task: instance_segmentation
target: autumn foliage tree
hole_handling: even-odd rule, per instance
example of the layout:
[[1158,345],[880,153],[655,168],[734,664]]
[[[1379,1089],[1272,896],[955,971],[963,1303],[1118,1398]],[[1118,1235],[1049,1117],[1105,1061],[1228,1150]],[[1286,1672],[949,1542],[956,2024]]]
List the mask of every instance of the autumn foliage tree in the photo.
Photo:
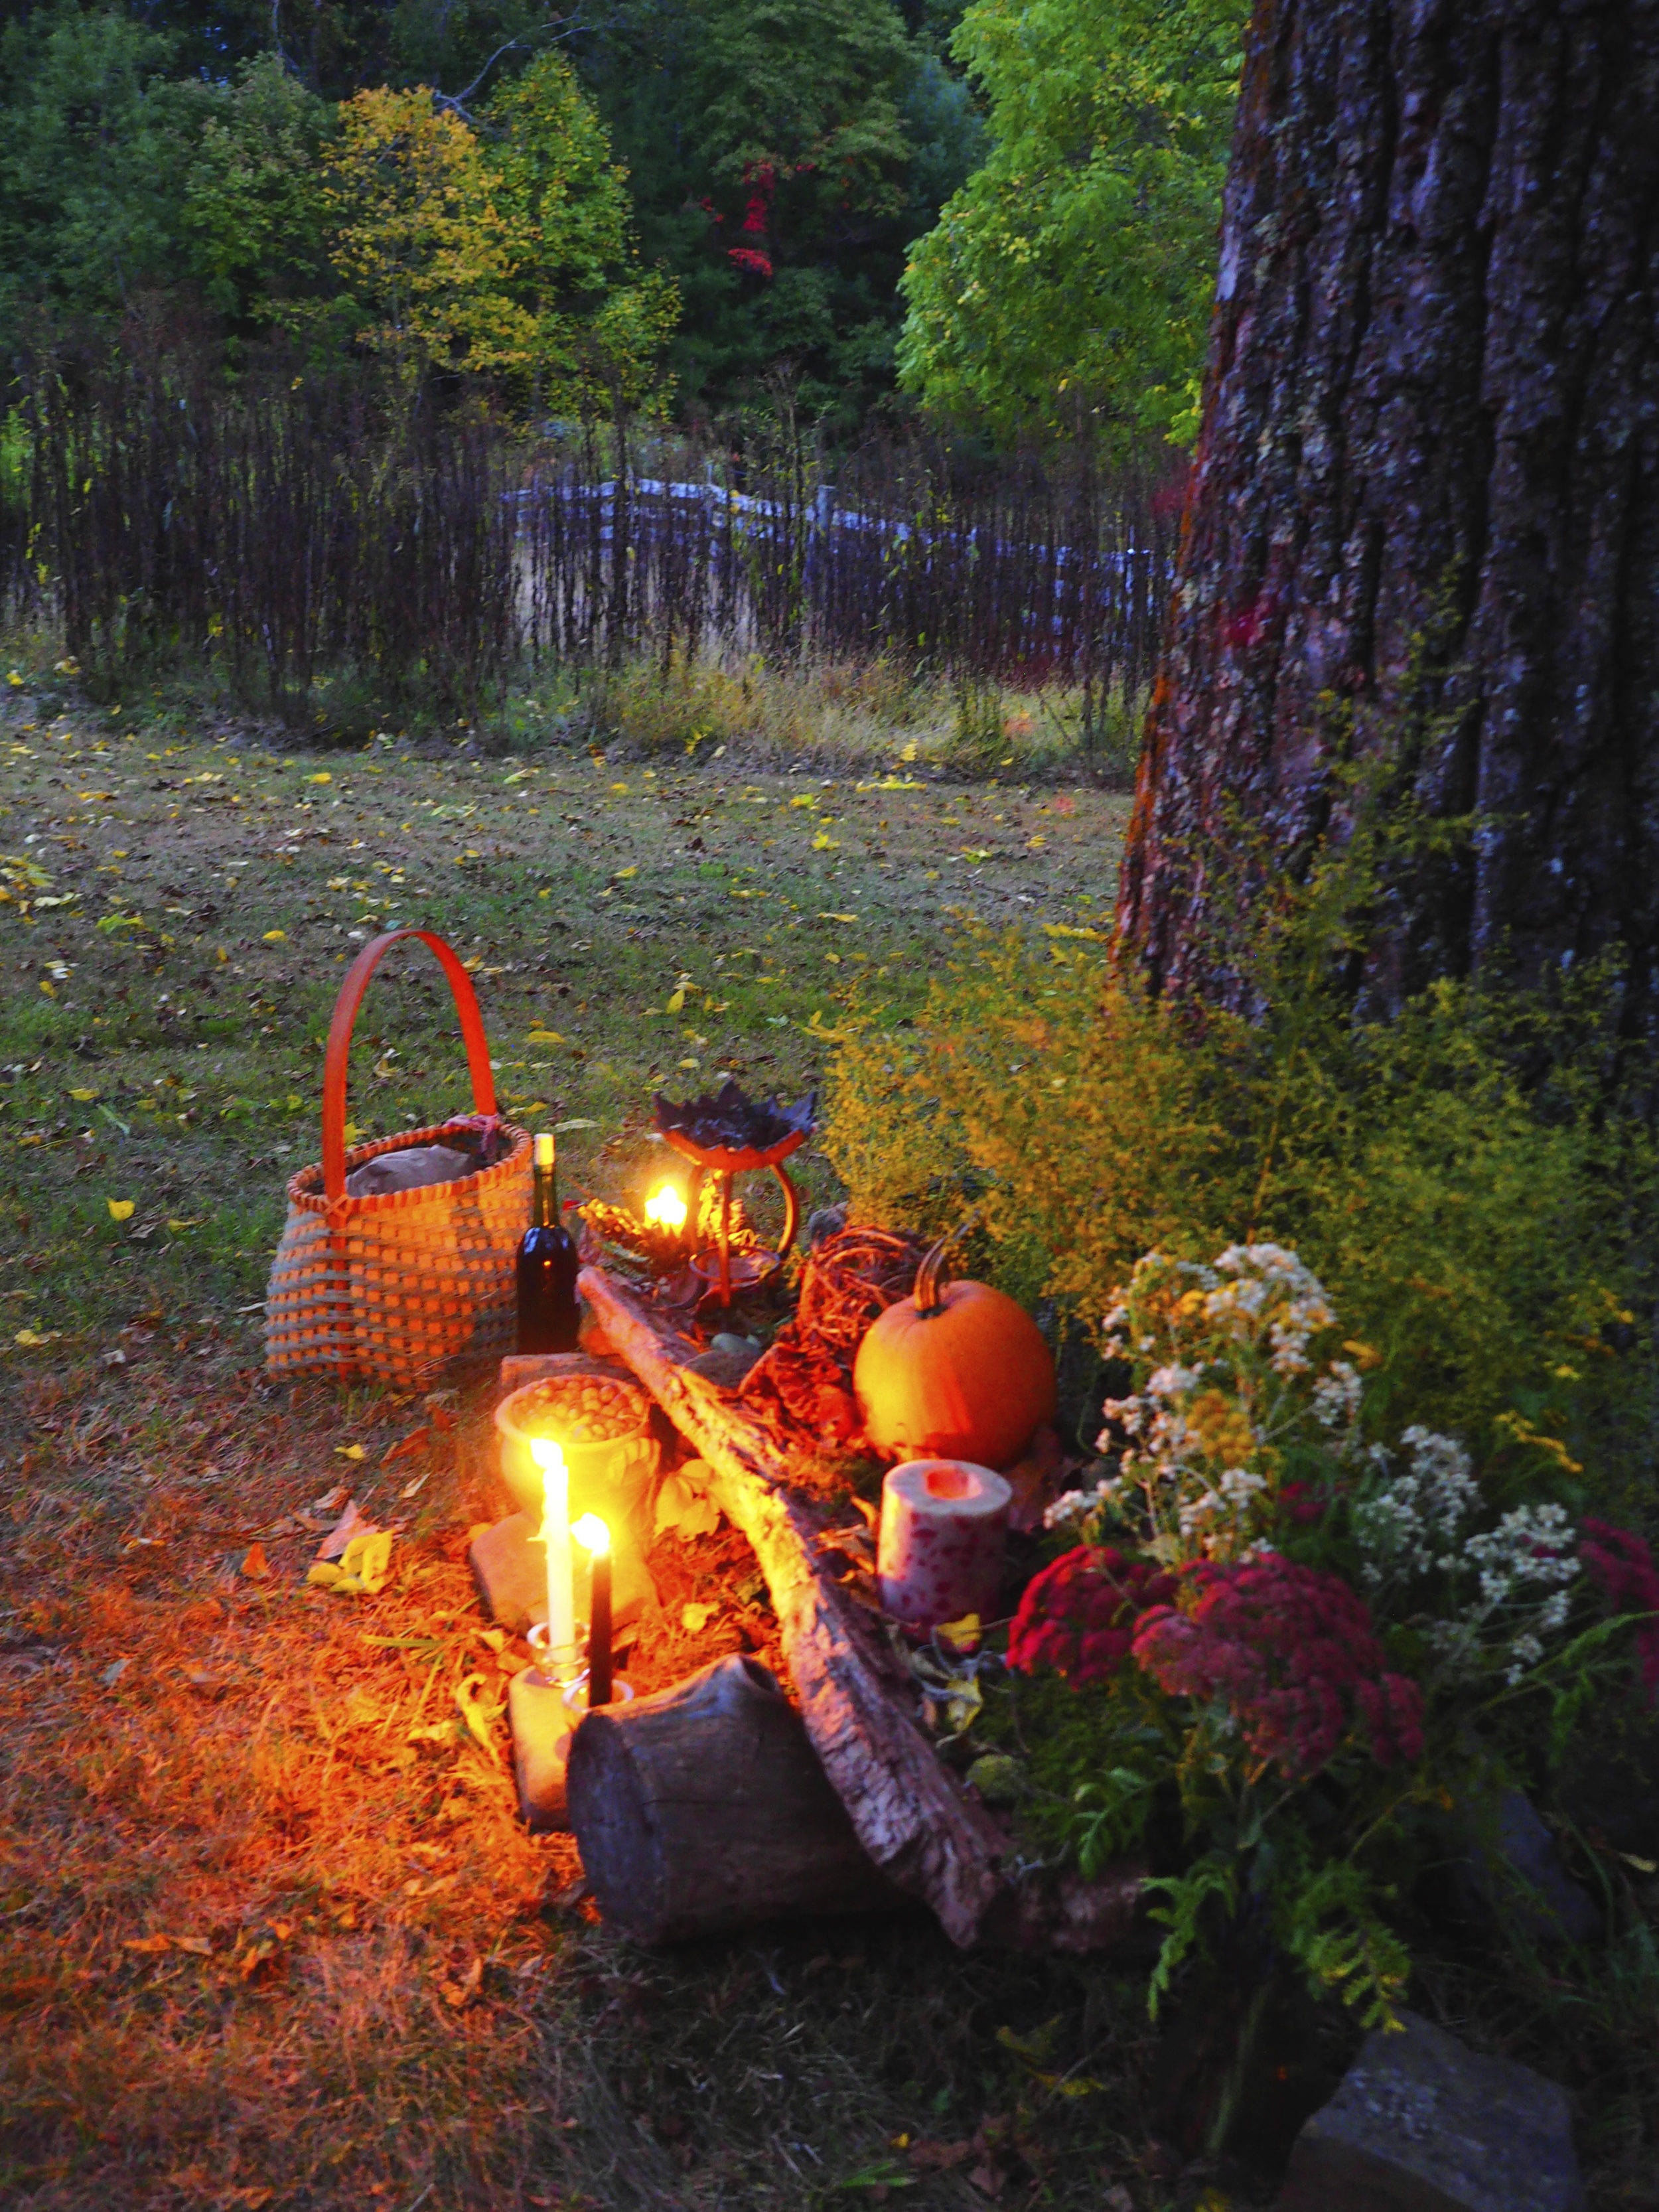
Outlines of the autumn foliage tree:
[[331,231],[330,259],[357,318],[357,342],[381,357],[406,391],[434,372],[464,370],[520,385],[546,407],[580,412],[618,398],[636,403],[649,396],[660,345],[673,321],[678,301],[667,280],[634,266],[624,173],[611,161],[605,131],[560,56],[545,55],[514,82],[492,112],[493,143],[423,86],[404,92],[374,88],[345,102],[323,193]]

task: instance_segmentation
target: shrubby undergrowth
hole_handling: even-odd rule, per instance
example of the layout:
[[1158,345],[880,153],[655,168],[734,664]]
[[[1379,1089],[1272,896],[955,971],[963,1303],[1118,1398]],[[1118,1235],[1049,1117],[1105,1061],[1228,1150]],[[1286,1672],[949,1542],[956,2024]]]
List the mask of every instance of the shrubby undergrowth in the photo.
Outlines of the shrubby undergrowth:
[[965,925],[921,1016],[896,1028],[872,1001],[849,1007],[830,1085],[826,1146],[850,1189],[854,1216],[938,1231],[977,1206],[998,1277],[1026,1297],[1052,1299],[1060,1328],[1103,1343],[1105,1317],[1144,1253],[1200,1261],[1233,1241],[1287,1245],[1319,1276],[1352,1334],[1376,1350],[1368,1395],[1400,1429],[1418,1422],[1459,1434],[1478,1452],[1531,1446],[1620,1510],[1645,1493],[1656,1420],[1654,1204],[1659,1176],[1653,1130],[1617,1090],[1616,972],[1608,967],[1542,995],[1443,981],[1386,1022],[1355,1018],[1334,954],[1348,933],[1328,871],[1292,916],[1257,934],[1260,1019],[1161,1003],[1112,961],[1103,933],[1051,923],[1035,936]]
[[[1537,989],[1441,981],[1389,1019],[1368,1018],[1358,997],[1381,842],[1363,834],[1240,923],[1229,959],[1251,1017],[1152,1000],[1100,932],[1049,923],[1034,936],[963,927],[949,969],[915,1020],[894,1024],[873,1002],[849,1007],[832,1082],[827,1145],[861,1218],[936,1231],[977,1208],[986,1267],[1096,1350],[1096,1389],[1072,1408],[1089,1473],[1051,1517],[1048,1558],[1024,1597],[979,1740],[1018,1756],[1012,1790],[1035,1849],[1092,1870],[1121,1850],[1149,1853],[1165,1933],[1153,2001],[1194,1952],[1214,1947],[1247,1984],[1292,1968],[1374,2022],[1389,2019],[1447,1932],[1428,1894],[1449,1867],[1486,1865],[1488,1900],[1529,1990],[1559,2011],[1565,1982],[1525,1955],[1552,1932],[1494,1846],[1508,1791],[1524,1790],[1571,1834],[1588,1744],[1618,1741],[1659,1802],[1651,1706],[1659,1667],[1659,1574],[1652,1563],[1656,1148],[1650,1120],[1622,1085],[1617,967]],[[1640,1949],[1645,1913],[1605,1834],[1592,1856],[1613,1961]],[[1581,1958],[1572,2002],[1627,2021],[1653,1995]]]

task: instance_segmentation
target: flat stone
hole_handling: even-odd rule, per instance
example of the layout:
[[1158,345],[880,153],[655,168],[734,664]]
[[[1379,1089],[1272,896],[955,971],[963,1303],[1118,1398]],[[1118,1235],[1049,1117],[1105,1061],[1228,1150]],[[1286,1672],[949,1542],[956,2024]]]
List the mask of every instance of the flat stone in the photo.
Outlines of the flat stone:
[[580,1714],[573,1714],[564,1704],[562,1689],[544,1680],[538,1671],[530,1668],[514,1675],[508,1682],[508,1709],[513,1738],[514,1771],[520,1814],[532,1832],[568,1832],[566,1761],[569,1742]]
[[1559,2086],[1522,2065],[1473,2053],[1453,2037],[1413,2014],[1403,2013],[1404,2032],[1370,2034],[1333,2099],[1305,2123],[1296,2142],[1279,2204],[1280,2212],[1581,2212],[1583,2200],[1566,2094]]
[[[484,1605],[493,1620],[513,1634],[521,1634],[533,1622],[545,1620],[547,1609],[546,1553],[539,1535],[539,1524],[520,1511],[493,1525],[473,1539],[467,1554]],[[630,1627],[658,1604],[656,1589],[636,1546],[624,1528],[612,1530],[612,1600],[614,1632]],[[589,1570],[587,1557],[579,1547],[575,1547],[574,1603],[578,1618],[587,1617]]]
[[594,1376],[637,1385],[637,1379],[625,1364],[616,1358],[580,1349],[574,1352],[505,1355],[500,1362],[497,1404],[518,1389],[532,1383],[575,1376]]

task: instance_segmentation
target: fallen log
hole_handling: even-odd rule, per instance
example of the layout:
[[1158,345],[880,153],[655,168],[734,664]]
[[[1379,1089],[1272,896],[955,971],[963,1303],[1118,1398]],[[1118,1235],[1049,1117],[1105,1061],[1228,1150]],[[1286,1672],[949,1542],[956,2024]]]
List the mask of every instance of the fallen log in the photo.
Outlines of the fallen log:
[[584,1872],[605,1918],[647,1944],[667,1943],[725,1933],[790,1915],[860,1912],[891,1907],[902,1899],[864,1850],[811,1747],[800,1718],[769,1672],[757,1661],[733,1654],[648,1698],[590,1711],[573,1736],[566,1770],[569,1823],[580,1838]]
[[[579,1286],[615,1349],[714,1471],[711,1495],[750,1540],[769,1588],[787,1662],[809,1737],[865,1850],[895,1885],[926,1901],[953,1941],[965,1947],[1000,1927],[1018,1923],[1024,1942],[1042,1942],[1049,1908],[1027,1893],[1012,1923],[1006,1903],[1014,1889],[1004,1873],[1012,1844],[988,1812],[951,1777],[915,1720],[916,1688],[891,1650],[880,1624],[840,1587],[816,1540],[828,1525],[824,1508],[790,1486],[771,1442],[741,1407],[684,1369],[698,1349],[599,1268],[585,1269]],[[1054,1897],[1069,1925],[1077,1914]]]

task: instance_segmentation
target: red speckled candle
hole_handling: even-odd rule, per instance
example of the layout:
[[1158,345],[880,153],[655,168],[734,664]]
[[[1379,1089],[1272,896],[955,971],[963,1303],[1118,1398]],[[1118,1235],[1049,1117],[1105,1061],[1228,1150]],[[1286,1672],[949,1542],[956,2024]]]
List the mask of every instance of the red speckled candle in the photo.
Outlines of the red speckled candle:
[[922,1632],[975,1612],[984,1620],[994,1616],[1012,1494],[1009,1483],[992,1470],[963,1460],[919,1460],[896,1466],[884,1478],[877,1568],[884,1609],[905,1626]]

